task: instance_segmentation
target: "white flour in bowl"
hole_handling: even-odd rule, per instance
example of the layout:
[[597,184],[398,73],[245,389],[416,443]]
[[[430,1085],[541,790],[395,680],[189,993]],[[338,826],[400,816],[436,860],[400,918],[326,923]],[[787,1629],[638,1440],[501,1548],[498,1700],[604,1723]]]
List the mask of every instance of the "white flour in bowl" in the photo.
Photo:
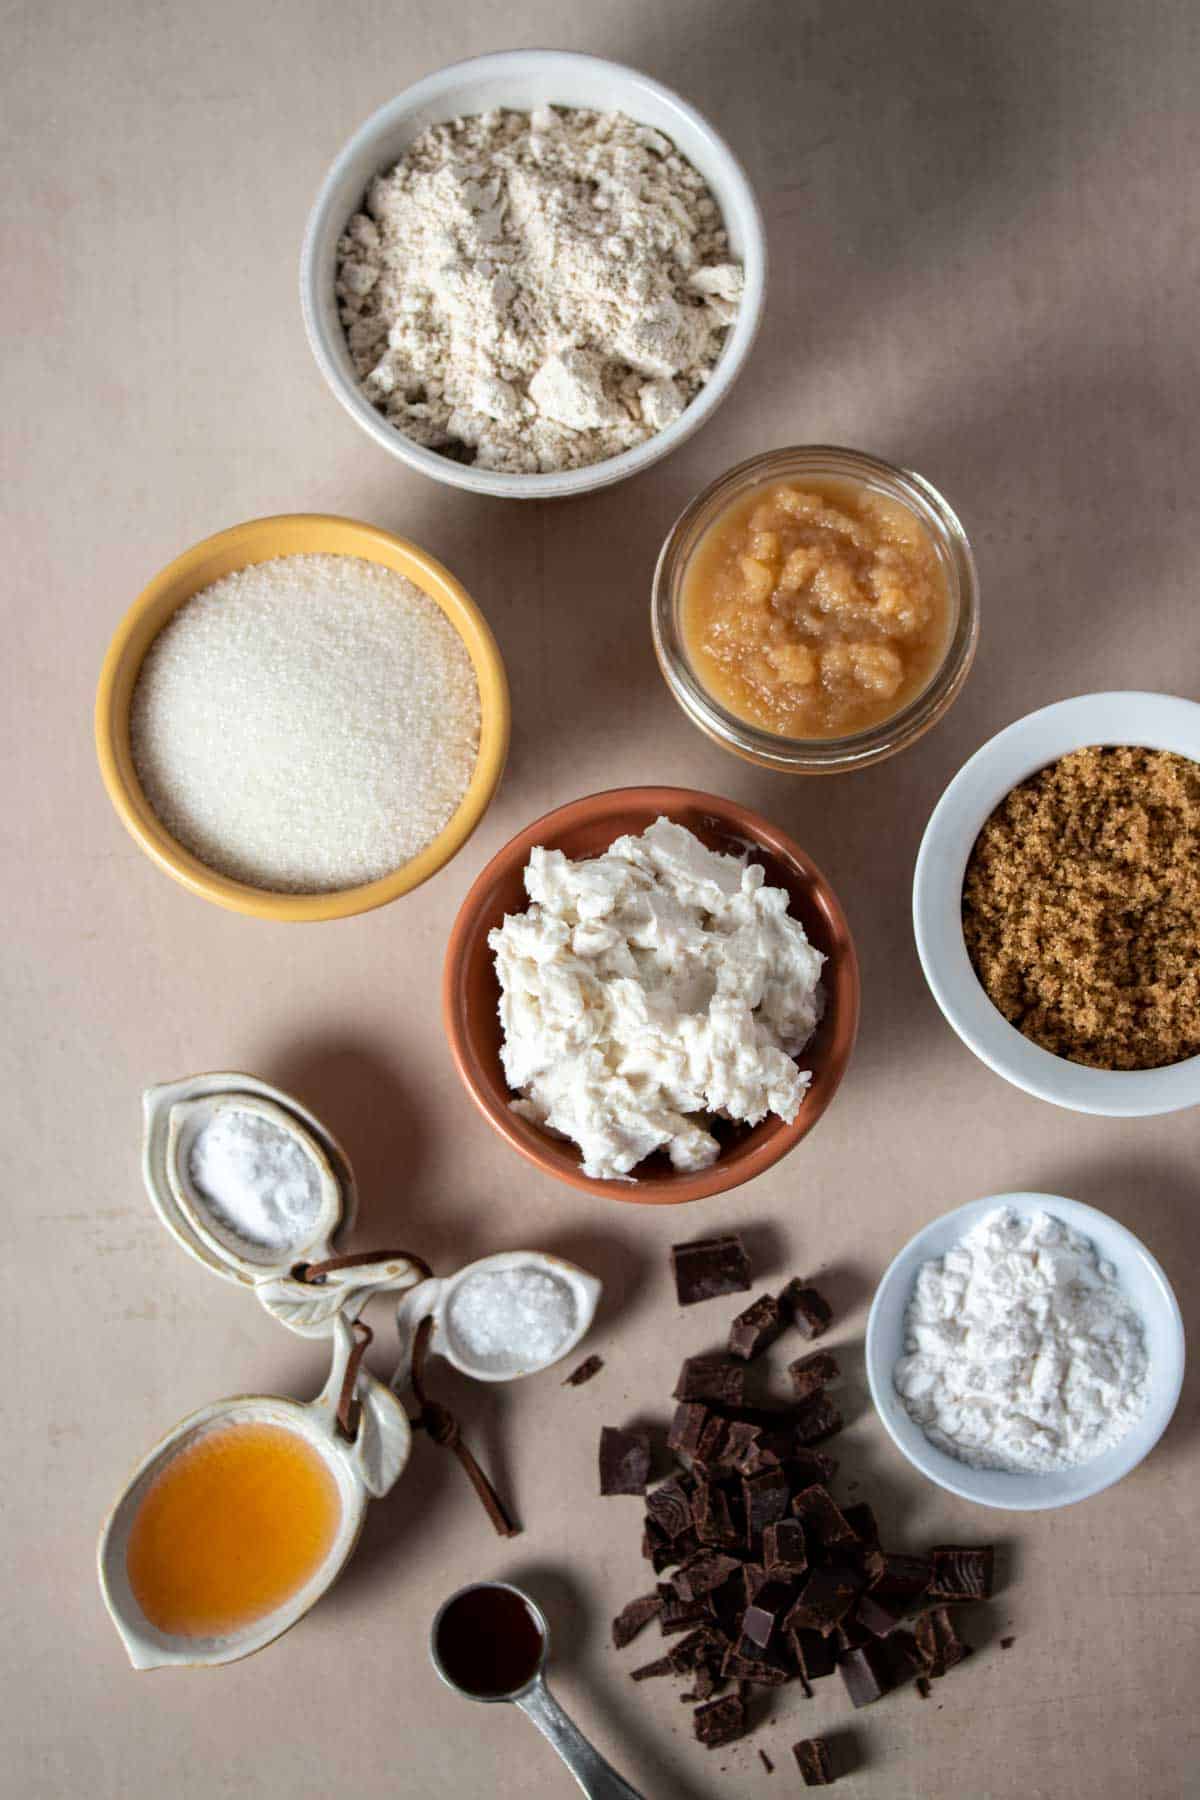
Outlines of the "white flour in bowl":
[[661,134],[622,115],[542,107],[530,112],[496,111],[430,127],[392,170],[377,177],[339,242],[336,299],[364,396],[396,427],[419,444],[489,469],[541,473],[593,464],[643,442],[677,418],[711,373],[742,294],[742,268],[732,262],[719,210],[702,177]]
[[1142,1411],[1147,1400],[1149,1364],[1139,1316],[1122,1293],[1113,1266],[1099,1258],[1091,1242],[1045,1212],[1023,1218],[1010,1208],[1000,1208],[982,1218],[944,1258],[922,1265],[905,1319],[905,1354],[895,1365],[894,1384],[908,1411],[933,1443],[973,1467],[1025,1472],[1052,1472],[1085,1463],[1117,1444]]

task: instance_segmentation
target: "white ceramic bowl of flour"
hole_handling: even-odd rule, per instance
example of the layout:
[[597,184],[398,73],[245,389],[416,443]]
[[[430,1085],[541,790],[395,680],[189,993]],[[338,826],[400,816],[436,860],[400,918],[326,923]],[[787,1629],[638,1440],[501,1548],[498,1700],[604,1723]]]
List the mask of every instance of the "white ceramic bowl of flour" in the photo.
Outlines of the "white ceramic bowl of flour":
[[[500,497],[541,499],[578,495],[625,479],[667,455],[703,424],[729,392],[750,353],[762,312],[766,273],[766,239],[760,210],[742,166],[711,125],[679,95],[636,70],[591,56],[559,51],[520,50],[473,58],[431,74],[382,107],[363,124],[339,154],[322,185],[309,218],[301,255],[300,288],[305,327],[316,361],[337,399],[378,445],[414,469],[450,485]],[[743,265],[745,291],[709,381],[675,421],[638,446],[583,468],[532,474],[508,473],[461,463],[419,445],[396,428],[364,397],[346,342],[335,295],[338,241],[375,175],[393,167],[413,140],[432,125],[498,108],[524,111],[546,105],[621,113],[664,134],[704,178],[722,214],[732,257]]]
[[[874,1406],[894,1442],[913,1465],[936,1484],[970,1501],[1007,1510],[1028,1511],[1056,1508],[1087,1499],[1123,1478],[1149,1453],[1169,1424],[1181,1391],[1185,1357],[1184,1334],[1178,1302],[1160,1265],[1133,1234],[1107,1215],[1072,1199],[1033,1193],[991,1195],[958,1208],[925,1227],[899,1253],[881,1279],[870,1310],[866,1335],[866,1368]],[[1146,1407],[1118,1443],[1089,1462],[1047,1473],[1019,1473],[974,1467],[933,1444],[909,1413],[894,1384],[894,1370],[905,1348],[905,1317],[920,1266],[945,1256],[975,1224],[999,1208],[1009,1208],[1024,1218],[1044,1211],[1090,1241],[1100,1259],[1113,1265],[1122,1293],[1140,1316],[1150,1367]]]

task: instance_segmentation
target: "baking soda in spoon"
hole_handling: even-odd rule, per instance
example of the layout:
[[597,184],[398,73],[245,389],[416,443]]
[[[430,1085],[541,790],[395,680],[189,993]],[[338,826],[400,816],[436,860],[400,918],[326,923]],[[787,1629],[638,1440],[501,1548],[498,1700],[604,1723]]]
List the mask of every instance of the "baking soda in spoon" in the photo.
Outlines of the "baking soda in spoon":
[[576,1328],[578,1320],[575,1299],[568,1285],[550,1273],[529,1266],[498,1270],[484,1270],[463,1280],[456,1288],[447,1307],[446,1325],[458,1355],[464,1360],[494,1371],[511,1367],[540,1368],[555,1360]]
[[322,1192],[318,1168],[295,1135],[260,1114],[239,1108],[223,1108],[215,1112],[196,1135],[187,1161],[190,1180],[214,1217],[243,1241],[264,1249],[284,1251],[311,1234],[321,1208]]

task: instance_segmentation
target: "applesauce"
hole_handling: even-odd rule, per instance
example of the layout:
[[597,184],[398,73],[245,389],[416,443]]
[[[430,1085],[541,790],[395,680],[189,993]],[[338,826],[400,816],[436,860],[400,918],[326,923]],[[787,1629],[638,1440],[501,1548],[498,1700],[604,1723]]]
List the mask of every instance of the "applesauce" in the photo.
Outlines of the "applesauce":
[[768,732],[795,739],[833,739],[868,730],[897,714],[926,688],[946,656],[955,617],[948,575],[930,532],[909,506],[856,480],[813,473],[768,482],[733,500],[708,526],[686,563],[680,593],[680,634],[695,676],[725,710]]

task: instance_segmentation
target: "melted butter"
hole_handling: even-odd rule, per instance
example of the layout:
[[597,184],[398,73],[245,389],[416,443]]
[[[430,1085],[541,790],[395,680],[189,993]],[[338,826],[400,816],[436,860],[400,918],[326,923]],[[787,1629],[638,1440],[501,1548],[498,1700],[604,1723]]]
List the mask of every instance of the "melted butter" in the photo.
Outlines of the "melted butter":
[[126,1552],[126,1567],[133,1593],[146,1618],[164,1632],[195,1637],[226,1636],[265,1616],[298,1592],[321,1565],[333,1544],[342,1511],[338,1486],[321,1456],[296,1432],[271,1422],[237,1422],[215,1426],[199,1434],[151,1483],[134,1519]]

